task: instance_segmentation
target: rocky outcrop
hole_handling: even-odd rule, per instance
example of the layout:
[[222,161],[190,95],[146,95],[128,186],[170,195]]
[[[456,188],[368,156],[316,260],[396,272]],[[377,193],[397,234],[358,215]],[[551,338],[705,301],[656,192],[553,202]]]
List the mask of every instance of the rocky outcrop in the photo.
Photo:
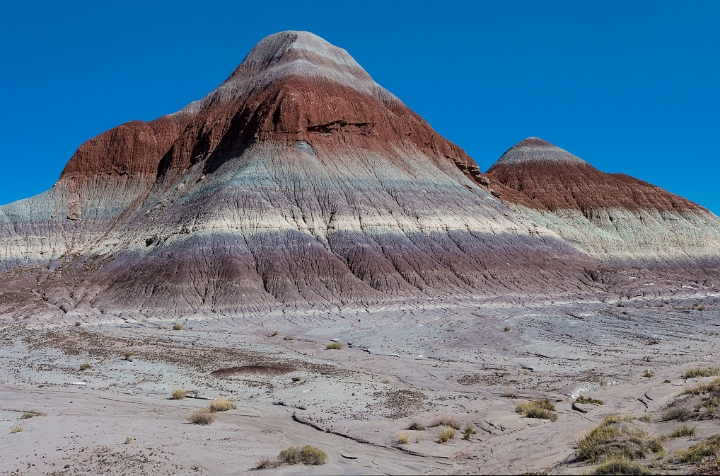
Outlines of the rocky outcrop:
[[650,184],[626,175],[603,173],[574,155],[541,139],[530,138],[520,142],[507,151],[488,171],[488,177],[499,184],[501,198],[507,205],[553,231],[578,250],[605,261],[617,264],[645,266],[658,265],[676,266],[692,262],[696,264],[716,266],[720,255],[720,219],[711,212],[692,202]]

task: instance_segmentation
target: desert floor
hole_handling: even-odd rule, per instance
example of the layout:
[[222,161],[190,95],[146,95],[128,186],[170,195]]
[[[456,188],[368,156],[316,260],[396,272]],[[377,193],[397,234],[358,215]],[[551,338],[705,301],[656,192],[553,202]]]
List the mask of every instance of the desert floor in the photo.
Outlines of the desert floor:
[[[580,461],[574,443],[610,414],[634,416],[632,426],[655,438],[667,434],[681,423],[661,420],[663,414],[685,388],[714,378],[683,379],[687,369],[720,367],[720,295],[688,295],[669,298],[638,298],[620,301],[521,303],[483,301],[448,304],[443,302],[328,311],[291,312],[242,317],[198,316],[174,320],[147,317],[136,320],[103,315],[81,321],[45,320],[33,317],[0,319],[0,474],[234,474],[252,471],[260,474],[575,473],[593,470],[592,462]],[[663,439],[663,453],[651,453],[638,460],[656,472],[687,473],[697,468],[677,461],[673,453],[720,432],[716,420],[708,418],[693,422],[695,436]],[[289,446],[314,445],[328,453],[325,466],[283,465],[271,469],[253,470],[261,458],[273,458]],[[238,408],[218,414],[215,422],[205,427],[188,422],[188,414],[220,396],[234,400]],[[517,404],[546,397],[556,406],[558,421],[525,417],[515,412]],[[450,442],[439,443],[436,419],[455,420],[461,428]],[[572,403],[580,393],[603,401],[603,405]],[[174,388],[184,389],[188,397],[178,401],[168,398]],[[335,338],[344,345],[339,351],[325,348]],[[414,421],[427,428],[401,433]],[[467,424],[474,430],[468,441],[461,437]]]

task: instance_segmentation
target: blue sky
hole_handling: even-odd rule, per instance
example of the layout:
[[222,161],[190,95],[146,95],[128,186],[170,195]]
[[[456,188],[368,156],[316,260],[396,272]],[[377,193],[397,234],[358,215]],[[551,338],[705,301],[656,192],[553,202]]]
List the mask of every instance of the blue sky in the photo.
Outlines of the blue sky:
[[82,142],[121,123],[134,119],[151,120],[204,96],[223,81],[262,37],[281,30],[308,30],[345,49],[381,84],[399,97],[444,136],[461,146],[486,170],[508,147],[529,136],[541,137],[581,157],[603,171],[627,173],[694,200],[720,215],[720,1],[601,1],[345,2],[293,1],[124,2],[58,2],[8,1],[0,3],[0,164],[0,204],[27,197],[50,188],[73,153]]

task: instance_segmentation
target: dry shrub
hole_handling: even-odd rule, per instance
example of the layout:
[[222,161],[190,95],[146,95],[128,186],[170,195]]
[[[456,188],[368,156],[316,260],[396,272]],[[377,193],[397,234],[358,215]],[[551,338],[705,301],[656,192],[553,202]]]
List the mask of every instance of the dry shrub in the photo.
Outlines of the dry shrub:
[[291,336],[286,336],[285,335],[284,340],[289,341],[293,340],[293,337]]
[[222,412],[227,411],[232,409],[236,409],[236,405],[233,402],[226,398],[218,398],[210,403],[208,408],[210,412]]
[[444,443],[450,440],[455,438],[455,432],[454,428],[442,426],[444,427],[440,427],[438,434],[438,442],[440,443]]
[[503,330],[505,332],[507,332],[511,330],[510,326],[505,326]]
[[503,396],[507,398],[514,399],[518,398],[518,394],[517,393],[514,389],[510,388],[508,388],[504,391]]
[[470,424],[467,424],[464,430],[463,435],[463,439],[468,440],[470,440],[471,435],[475,434],[476,432],[472,427]]
[[82,372],[83,371],[87,370],[92,369],[92,365],[89,363],[82,363],[79,368]]
[[398,435],[398,442],[401,444],[408,444],[410,440],[410,434],[406,431],[400,431]]
[[125,444],[129,444],[132,443],[133,439],[132,437],[126,437],[125,442]]
[[300,463],[312,465],[320,465],[325,464],[327,456],[325,452],[316,447],[309,445],[307,445],[302,448],[293,446],[281,451],[278,457],[278,460],[287,464],[296,464]]
[[185,398],[185,391],[182,389],[178,388],[173,390],[170,399],[177,400],[181,400]]
[[407,428],[407,430],[425,431],[425,427],[420,423],[416,421],[413,421]]
[[342,344],[339,342],[333,342],[331,343],[326,345],[326,350],[341,350],[342,348]]
[[674,420],[679,421],[687,421],[693,419],[696,415],[691,411],[686,408],[680,407],[671,408],[662,415],[662,421],[670,421]]
[[208,425],[214,422],[216,418],[216,415],[206,408],[204,408],[191,412],[188,419],[191,423],[201,425]]
[[172,326],[172,329],[177,331],[182,330],[183,330],[183,326],[181,324],[177,323]]
[[11,429],[11,433],[13,434],[17,433],[22,432],[22,428],[20,427],[14,427]]
[[429,425],[431,428],[440,426],[444,426],[449,427],[455,430],[460,430],[460,426],[459,422],[455,419],[451,417],[446,416],[442,416],[437,418]]
[[263,457],[257,461],[256,465],[253,469],[257,470],[277,468],[280,463],[276,460],[271,459],[266,457]]

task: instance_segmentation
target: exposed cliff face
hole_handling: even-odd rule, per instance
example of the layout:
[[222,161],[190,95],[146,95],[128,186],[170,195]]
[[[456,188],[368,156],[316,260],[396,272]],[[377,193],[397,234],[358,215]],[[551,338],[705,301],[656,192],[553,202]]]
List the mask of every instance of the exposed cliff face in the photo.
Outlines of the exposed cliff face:
[[441,137],[424,121],[378,84],[344,51],[307,32],[283,32],[262,40],[228,79],[212,93],[175,114],[148,123],[130,122],[92,139],[78,149],[54,188],[42,195],[0,208],[0,266],[37,265],[39,295],[66,311],[85,314],[100,311],[184,314],[195,312],[245,312],[283,307],[339,306],[440,297],[589,291],[595,285],[584,272],[597,264],[548,231],[504,206],[477,183],[479,169],[463,150]]
[[603,173],[581,159],[541,139],[529,138],[509,149],[488,171],[488,177],[502,184],[501,199],[512,208],[532,218],[535,222],[556,232],[577,249],[590,255],[609,262],[641,265],[664,264],[671,265],[686,261],[709,264],[716,263],[720,254],[720,219],[699,205],[650,184],[626,175]]

